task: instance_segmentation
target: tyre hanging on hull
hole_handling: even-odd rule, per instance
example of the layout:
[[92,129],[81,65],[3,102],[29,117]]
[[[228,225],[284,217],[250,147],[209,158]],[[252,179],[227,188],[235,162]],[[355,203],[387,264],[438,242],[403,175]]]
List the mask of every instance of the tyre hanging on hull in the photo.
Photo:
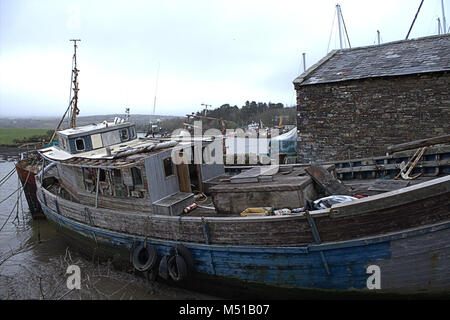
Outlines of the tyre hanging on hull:
[[168,261],[168,272],[170,276],[175,282],[179,282],[185,279],[188,275],[188,268],[186,263],[183,257],[179,255],[175,255],[177,256],[171,256]]
[[139,270],[144,272],[153,269],[156,264],[157,260],[157,251],[153,246],[148,244],[142,243],[133,249],[132,253],[131,260],[135,269]]
[[187,247],[182,244],[177,244],[177,245],[171,248],[170,253],[173,256],[181,256],[184,260],[186,264],[188,273],[192,273],[194,269],[194,265],[195,261],[191,252]]

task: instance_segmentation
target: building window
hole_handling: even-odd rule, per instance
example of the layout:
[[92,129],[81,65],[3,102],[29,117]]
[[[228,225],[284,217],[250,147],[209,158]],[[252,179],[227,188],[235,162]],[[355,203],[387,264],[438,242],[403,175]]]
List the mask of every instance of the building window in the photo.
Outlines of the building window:
[[128,130],[127,129],[123,129],[120,131],[121,141],[127,141],[129,138],[128,134]]
[[85,150],[85,147],[84,140],[81,138],[75,140],[76,149],[77,151],[81,151]]
[[131,170],[133,182],[134,186],[143,185],[143,183],[141,171],[140,169],[136,167],[132,167]]
[[170,157],[163,159],[163,164],[165,176],[166,178],[174,175],[174,169],[172,160]]

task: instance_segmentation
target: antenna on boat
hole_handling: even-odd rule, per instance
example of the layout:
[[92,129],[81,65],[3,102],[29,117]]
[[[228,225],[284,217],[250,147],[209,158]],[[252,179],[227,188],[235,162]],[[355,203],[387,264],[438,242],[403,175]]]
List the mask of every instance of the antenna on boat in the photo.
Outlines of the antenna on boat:
[[71,100],[70,119],[70,127],[72,128],[76,127],[76,117],[79,113],[78,102],[78,90],[79,92],[78,83],[78,79],[77,81],[79,71],[77,68],[77,59],[76,55],[77,49],[77,41],[82,41],[79,39],[70,39],[72,40],[69,40],[74,42],[74,49],[72,74],[72,88],[74,95]]

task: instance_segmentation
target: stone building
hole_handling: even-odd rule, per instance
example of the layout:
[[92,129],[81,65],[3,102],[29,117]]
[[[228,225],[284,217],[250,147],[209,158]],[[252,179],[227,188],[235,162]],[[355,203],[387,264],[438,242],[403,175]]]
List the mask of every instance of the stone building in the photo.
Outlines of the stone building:
[[414,140],[433,137],[450,133],[450,34],[445,34],[372,46],[332,51],[293,81],[297,96],[298,162],[341,160],[352,158],[385,155],[387,146]]

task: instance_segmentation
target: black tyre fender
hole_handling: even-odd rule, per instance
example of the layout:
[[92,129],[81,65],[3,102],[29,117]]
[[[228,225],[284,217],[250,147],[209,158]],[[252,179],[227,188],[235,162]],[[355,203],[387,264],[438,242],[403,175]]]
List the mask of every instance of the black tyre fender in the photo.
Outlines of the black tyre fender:
[[169,255],[163,255],[159,264],[158,271],[158,275],[162,278],[166,280],[169,278],[168,265],[168,261],[170,257]]
[[161,261],[161,257],[158,254],[157,260],[154,266],[150,269],[145,272],[146,277],[149,282],[155,282],[157,279],[159,272],[159,266]]
[[186,263],[188,273],[191,273],[193,270],[195,261],[191,252],[187,247],[182,244],[177,244],[176,246],[171,248],[170,253],[171,255],[175,256],[179,255],[180,256],[184,259],[185,265]]
[[153,246],[149,244],[145,245],[142,243],[137,246],[133,249],[132,256],[132,262],[134,267],[139,271],[146,271],[152,269],[155,265],[157,261],[157,251]]
[[170,276],[175,282],[179,282],[183,280],[187,277],[188,274],[187,265],[184,259],[181,255],[177,255],[175,256],[171,256],[168,261],[168,271]]

